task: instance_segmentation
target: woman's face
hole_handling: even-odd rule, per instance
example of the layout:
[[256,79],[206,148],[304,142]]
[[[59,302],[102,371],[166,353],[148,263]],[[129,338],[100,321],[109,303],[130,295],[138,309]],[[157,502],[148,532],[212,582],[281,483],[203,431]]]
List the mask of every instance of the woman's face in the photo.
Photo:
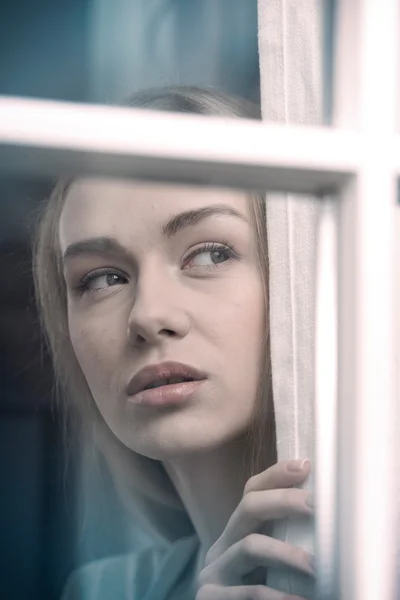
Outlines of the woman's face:
[[[60,221],[59,240],[64,261],[64,272],[67,285],[69,330],[72,345],[99,410],[115,435],[129,448],[150,458],[165,460],[218,447],[242,435],[250,424],[255,404],[265,328],[264,292],[256,254],[256,243],[248,199],[244,193],[217,189],[171,186],[102,179],[84,179],[74,183],[68,192]],[[159,407],[135,404],[127,389],[130,380],[141,368],[165,361],[184,363],[203,372],[207,378],[182,405]],[[110,243],[99,243],[99,239],[109,238]]]

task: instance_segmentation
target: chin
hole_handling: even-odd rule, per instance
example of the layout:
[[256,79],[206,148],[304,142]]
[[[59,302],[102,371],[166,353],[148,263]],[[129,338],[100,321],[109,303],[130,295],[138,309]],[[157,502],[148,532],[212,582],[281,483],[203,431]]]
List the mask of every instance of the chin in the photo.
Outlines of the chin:
[[190,423],[182,421],[173,423],[154,424],[142,425],[140,432],[126,432],[123,443],[136,452],[149,458],[162,461],[197,456],[217,450],[239,436],[244,430],[238,431],[235,427],[231,430],[224,428],[218,427],[217,419],[214,419],[213,427],[202,422],[198,418]]

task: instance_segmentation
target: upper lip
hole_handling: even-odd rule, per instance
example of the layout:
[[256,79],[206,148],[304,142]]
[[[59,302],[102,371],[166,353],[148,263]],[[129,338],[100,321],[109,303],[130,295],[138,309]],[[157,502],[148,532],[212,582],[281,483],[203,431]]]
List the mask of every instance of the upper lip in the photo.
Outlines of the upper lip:
[[140,370],[129,382],[127,390],[128,395],[132,396],[144,390],[149,385],[155,382],[163,379],[167,379],[175,377],[179,377],[190,378],[194,380],[201,380],[206,378],[206,375],[193,367],[177,362],[164,362],[158,364],[150,365]]

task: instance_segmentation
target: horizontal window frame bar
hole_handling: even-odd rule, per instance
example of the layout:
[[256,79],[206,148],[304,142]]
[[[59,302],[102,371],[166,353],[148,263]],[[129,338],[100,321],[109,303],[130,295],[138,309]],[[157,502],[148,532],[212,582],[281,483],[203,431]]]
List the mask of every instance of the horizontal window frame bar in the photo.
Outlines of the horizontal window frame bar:
[[[253,120],[212,117],[151,111],[139,109],[6,97],[0,97],[0,173],[63,177],[90,175],[124,177],[205,185],[213,185],[283,192],[322,195],[343,186],[350,175],[354,174],[362,161],[368,142],[356,132],[326,127],[293,126],[289,127]],[[393,156],[400,156],[400,136],[395,135],[385,143],[393,144]]]

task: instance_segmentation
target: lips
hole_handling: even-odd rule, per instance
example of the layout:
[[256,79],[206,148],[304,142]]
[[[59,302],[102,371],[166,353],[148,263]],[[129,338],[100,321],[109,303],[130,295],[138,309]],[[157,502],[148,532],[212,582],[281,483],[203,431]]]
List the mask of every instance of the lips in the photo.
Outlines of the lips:
[[203,380],[207,378],[206,374],[188,365],[176,362],[166,362],[148,366],[140,370],[130,381],[127,388],[127,395],[132,396],[141,392],[149,386],[155,385],[159,382],[164,382],[171,379],[182,378],[182,380],[196,381]]

